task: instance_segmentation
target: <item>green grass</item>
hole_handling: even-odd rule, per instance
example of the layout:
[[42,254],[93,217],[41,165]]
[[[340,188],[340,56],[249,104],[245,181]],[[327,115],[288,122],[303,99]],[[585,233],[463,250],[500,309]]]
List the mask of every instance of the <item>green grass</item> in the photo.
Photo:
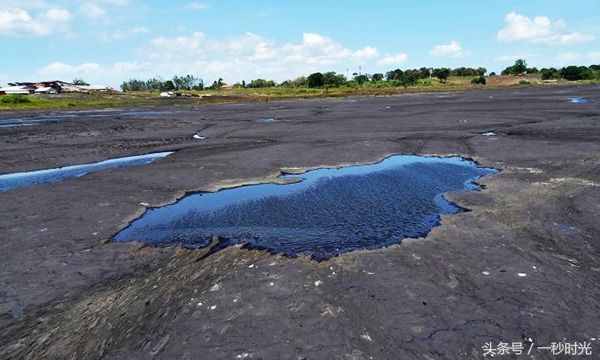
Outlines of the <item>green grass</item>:
[[16,95],[12,94],[6,96],[0,97],[0,104],[16,105],[19,104],[29,104],[32,102],[30,98],[28,96],[24,95]]
[[149,104],[153,103],[152,98],[148,96],[99,94],[95,95],[79,94],[67,94],[65,95],[12,95],[0,96],[0,111],[5,110],[26,110],[49,109],[90,108],[122,107]]

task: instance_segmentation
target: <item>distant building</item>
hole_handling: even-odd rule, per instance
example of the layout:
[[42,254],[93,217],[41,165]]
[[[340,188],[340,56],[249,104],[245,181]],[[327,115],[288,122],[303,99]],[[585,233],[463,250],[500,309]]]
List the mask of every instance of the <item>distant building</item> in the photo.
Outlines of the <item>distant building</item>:
[[53,81],[31,82],[20,82],[8,83],[9,87],[0,88],[0,95],[5,94],[5,95],[14,94],[47,94],[70,93],[110,92],[115,90],[107,86],[93,85],[78,85],[58,80]]
[[49,87],[40,87],[33,91],[37,94],[57,94],[58,92],[55,88]]
[[23,86],[8,84],[11,86],[0,88],[0,93],[7,95],[17,94],[22,95],[26,95],[34,93],[35,89],[34,87],[28,86]]

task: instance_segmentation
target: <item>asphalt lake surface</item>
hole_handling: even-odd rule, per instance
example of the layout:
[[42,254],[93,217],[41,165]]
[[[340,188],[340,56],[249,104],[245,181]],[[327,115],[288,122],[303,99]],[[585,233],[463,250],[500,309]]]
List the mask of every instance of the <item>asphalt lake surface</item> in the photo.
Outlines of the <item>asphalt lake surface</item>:
[[197,248],[208,246],[215,235],[222,239],[220,247],[237,244],[292,256],[306,254],[317,260],[324,260],[343,253],[359,249],[374,249],[396,244],[405,238],[415,238],[423,236],[440,223],[440,215],[457,213],[465,210],[444,199],[443,193],[451,191],[476,190],[480,188],[473,182],[480,177],[494,173],[494,169],[478,167],[474,162],[455,157],[444,158],[396,155],[375,164],[313,170],[302,174],[285,174],[280,177],[286,184],[267,183],[227,189],[212,193],[192,193],[171,205],[147,210],[145,214],[115,236],[114,241],[139,241],[155,245],[181,244],[186,247]]
[[117,168],[146,165],[154,161],[172,154],[172,152],[161,152],[142,155],[111,159],[100,162],[49,169],[27,172],[23,172],[0,175],[0,192],[4,192],[19,188],[43,184],[59,182],[69,178],[80,177],[92,173]]
[[5,128],[10,128],[31,126],[49,124],[57,124],[69,120],[87,120],[97,118],[112,118],[116,116],[127,118],[134,118],[138,117],[151,118],[159,118],[181,112],[177,110],[127,110],[105,109],[103,110],[90,110],[70,111],[21,117],[12,117],[4,118],[0,117],[0,129]]

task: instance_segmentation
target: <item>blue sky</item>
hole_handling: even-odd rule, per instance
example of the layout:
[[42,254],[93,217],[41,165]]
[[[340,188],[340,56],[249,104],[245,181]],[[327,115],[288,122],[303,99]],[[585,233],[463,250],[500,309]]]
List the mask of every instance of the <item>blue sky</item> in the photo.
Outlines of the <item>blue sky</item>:
[[315,71],[362,72],[384,72],[389,69],[428,66],[483,66],[493,71],[500,70],[517,58],[524,57],[534,66],[555,66],[600,63],[600,3],[596,0],[563,1],[553,0],[508,0],[485,2],[468,0],[450,1],[347,0],[343,1],[225,1],[55,0],[0,0],[0,44],[2,49],[0,83],[21,80],[83,78],[94,83],[116,85],[127,78],[170,77],[176,74],[191,73],[210,81],[220,77],[229,83],[261,77],[280,81]]

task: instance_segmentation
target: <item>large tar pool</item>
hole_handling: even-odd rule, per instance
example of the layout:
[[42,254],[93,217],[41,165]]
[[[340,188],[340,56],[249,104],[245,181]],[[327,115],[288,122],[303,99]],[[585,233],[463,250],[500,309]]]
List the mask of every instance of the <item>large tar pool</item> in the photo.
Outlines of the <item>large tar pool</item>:
[[145,214],[115,236],[114,241],[140,241],[155,245],[179,244],[192,248],[208,246],[215,235],[221,238],[221,247],[237,244],[292,256],[304,254],[320,261],[352,250],[380,248],[399,243],[403,238],[415,238],[423,236],[440,223],[440,215],[457,213],[465,210],[444,199],[443,193],[451,191],[477,190],[478,186],[473,181],[484,175],[495,173],[494,169],[478,167],[475,163],[456,157],[446,158],[397,155],[375,164],[309,171],[303,174],[285,174],[281,176],[284,180],[297,181],[290,184],[275,184],[271,183],[244,186],[211,193],[193,193],[171,205],[147,210]]

